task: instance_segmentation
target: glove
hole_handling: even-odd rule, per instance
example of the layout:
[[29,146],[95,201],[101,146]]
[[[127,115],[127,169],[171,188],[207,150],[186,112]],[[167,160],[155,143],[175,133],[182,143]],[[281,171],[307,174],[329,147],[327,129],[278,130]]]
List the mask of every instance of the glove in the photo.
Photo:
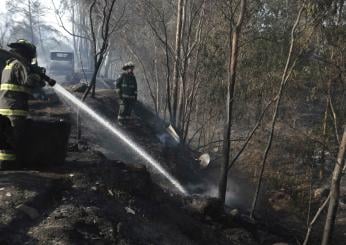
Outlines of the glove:
[[44,87],[45,86],[45,82],[44,82],[39,74],[35,73],[31,73],[30,75],[29,73],[26,83],[27,85],[32,88]]
[[116,91],[116,93],[121,100],[123,99],[122,96],[121,90],[119,89],[114,90]]

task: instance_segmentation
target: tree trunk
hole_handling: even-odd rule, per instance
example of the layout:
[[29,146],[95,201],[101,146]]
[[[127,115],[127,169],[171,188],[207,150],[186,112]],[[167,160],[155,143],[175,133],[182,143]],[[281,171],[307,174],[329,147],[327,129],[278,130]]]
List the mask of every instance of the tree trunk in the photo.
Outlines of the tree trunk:
[[41,26],[39,15],[38,14],[37,20],[37,24],[39,37],[39,41],[42,51],[42,52],[44,56],[44,61],[47,62],[47,54],[44,44],[42,35]]
[[95,62],[94,71],[92,78],[88,87],[88,88],[83,95],[82,100],[83,102],[86,99],[91,89],[92,92],[91,97],[94,98],[95,96],[96,81],[98,72],[101,66],[103,60],[103,56],[101,55],[97,58],[95,55],[94,64]]
[[319,171],[319,179],[322,180],[324,179],[325,175],[325,169],[324,171],[325,165],[326,146],[327,140],[327,124],[328,114],[329,102],[329,98],[327,98],[326,101],[326,107],[323,120],[322,131],[323,143],[321,155],[321,159]]
[[177,22],[176,31],[175,52],[174,68],[173,75],[173,89],[174,87],[173,94],[173,101],[172,116],[171,120],[174,127],[176,128],[178,123],[177,120],[178,100],[180,83],[179,85],[180,77],[181,57],[182,41],[182,37],[184,13],[185,0],[178,0],[178,5]]
[[241,0],[241,7],[237,23],[234,30],[232,30],[230,37],[231,45],[229,64],[228,86],[227,93],[226,116],[224,133],[223,154],[223,158],[224,160],[221,166],[220,176],[218,188],[218,196],[220,200],[223,204],[225,203],[227,186],[228,167],[230,158],[230,145],[232,122],[233,102],[235,85],[236,79],[236,71],[238,59],[239,45],[239,37],[241,32],[241,28],[243,23],[246,6],[246,0]]
[[310,223],[308,224],[308,228],[303,245],[307,245],[309,241],[310,236],[312,231],[313,226],[316,222],[320,216],[322,212],[327,205],[330,199],[330,194],[320,207],[316,213],[314,217]]
[[29,23],[30,29],[31,39],[31,43],[35,44],[34,32],[33,25],[32,9],[31,6],[31,0],[28,0],[28,4],[29,16]]
[[[75,35],[76,35],[76,26],[75,22],[76,24],[75,15],[75,7],[74,3],[71,7],[72,15],[72,31],[73,37],[72,35],[73,40],[73,44],[75,60],[76,60],[76,56],[77,58],[78,56],[77,51],[77,39]],[[78,62],[78,57],[77,59]]]
[[155,82],[155,89],[156,87],[155,93],[156,99],[155,103],[156,113],[157,116],[160,116],[161,107],[160,106],[160,88],[159,83],[160,77],[159,79],[158,65],[157,48],[156,42],[155,44],[155,48],[154,64]]
[[103,74],[105,78],[109,78],[111,77],[110,74],[110,70],[112,63],[112,58],[111,60],[112,54],[113,56],[111,49],[108,54],[106,59],[104,68],[104,72]]
[[329,204],[326,221],[323,234],[322,245],[328,245],[331,239],[335,223],[336,216],[339,203],[340,189],[340,184],[344,166],[345,164],[346,139],[346,126],[345,124],[343,136],[340,145],[339,152],[337,158],[337,162],[336,162],[332,177],[330,195],[330,199]]
[[[186,73],[188,65],[188,60],[185,56],[187,52],[184,47],[183,40],[184,42],[183,37],[189,35],[185,35],[186,21],[187,16],[186,12],[187,4],[187,0],[185,0],[184,5],[183,3],[182,18],[182,29],[180,34],[181,44],[180,52],[181,52],[180,56],[181,60],[179,61],[180,65],[179,69],[179,91],[177,101],[177,110],[176,115],[177,125],[176,127],[182,139],[183,137],[183,133],[184,127],[183,123],[184,113],[184,108],[186,92]],[[187,43],[189,42],[188,37],[185,38],[185,39]]]

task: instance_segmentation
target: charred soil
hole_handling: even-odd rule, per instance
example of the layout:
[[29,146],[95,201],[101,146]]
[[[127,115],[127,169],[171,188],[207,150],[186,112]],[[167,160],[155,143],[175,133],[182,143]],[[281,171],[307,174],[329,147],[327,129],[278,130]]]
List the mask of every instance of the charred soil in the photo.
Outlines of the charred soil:
[[[159,175],[143,165],[139,158],[130,154],[122,159],[121,143],[109,143],[112,139],[105,139],[106,143],[99,142],[100,135],[103,139],[104,134],[98,135],[84,122],[83,144],[76,147],[76,131],[73,126],[66,160],[59,165],[47,167],[38,171],[0,172],[0,244],[197,244],[273,244],[286,239],[259,228],[236,215],[215,216],[216,200],[199,196],[184,197],[174,193]],[[155,136],[155,131],[138,119],[133,125],[125,130],[160,161],[165,158],[162,154],[163,147]],[[74,121],[74,110],[56,100],[42,102],[38,101],[32,102],[33,116],[51,117]],[[164,167],[171,170],[185,185],[201,177],[193,167],[193,154],[185,150],[177,157],[191,160],[191,165],[181,169],[179,164],[172,166],[163,160]],[[109,119],[115,118],[116,110],[115,99],[110,91],[99,92],[96,100],[87,102]],[[185,179],[187,169],[191,170],[192,180]]]

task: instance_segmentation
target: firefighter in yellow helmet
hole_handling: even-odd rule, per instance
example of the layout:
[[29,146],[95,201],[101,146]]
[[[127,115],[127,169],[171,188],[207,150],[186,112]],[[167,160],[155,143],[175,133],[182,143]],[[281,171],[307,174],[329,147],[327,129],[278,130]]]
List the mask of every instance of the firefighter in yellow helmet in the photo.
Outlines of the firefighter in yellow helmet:
[[45,83],[39,74],[35,73],[31,65],[36,58],[36,47],[28,41],[22,39],[9,44],[10,49],[10,53],[13,53],[13,57],[8,59],[2,72],[0,88],[0,115],[7,117],[10,121],[13,128],[13,150],[7,143],[5,149],[0,149],[0,164],[1,169],[14,169],[18,168],[21,161],[22,144],[26,125],[26,118],[28,115],[28,99],[30,98],[32,89],[45,86]]

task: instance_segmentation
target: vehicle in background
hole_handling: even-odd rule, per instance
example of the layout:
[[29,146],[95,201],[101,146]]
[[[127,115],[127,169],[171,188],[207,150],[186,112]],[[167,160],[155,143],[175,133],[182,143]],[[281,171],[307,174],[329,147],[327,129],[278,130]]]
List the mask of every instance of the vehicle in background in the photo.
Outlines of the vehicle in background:
[[64,82],[68,82],[71,81],[74,75],[74,53],[72,52],[68,52],[52,51],[54,52],[50,52],[50,62],[49,64],[48,73],[58,81]]

